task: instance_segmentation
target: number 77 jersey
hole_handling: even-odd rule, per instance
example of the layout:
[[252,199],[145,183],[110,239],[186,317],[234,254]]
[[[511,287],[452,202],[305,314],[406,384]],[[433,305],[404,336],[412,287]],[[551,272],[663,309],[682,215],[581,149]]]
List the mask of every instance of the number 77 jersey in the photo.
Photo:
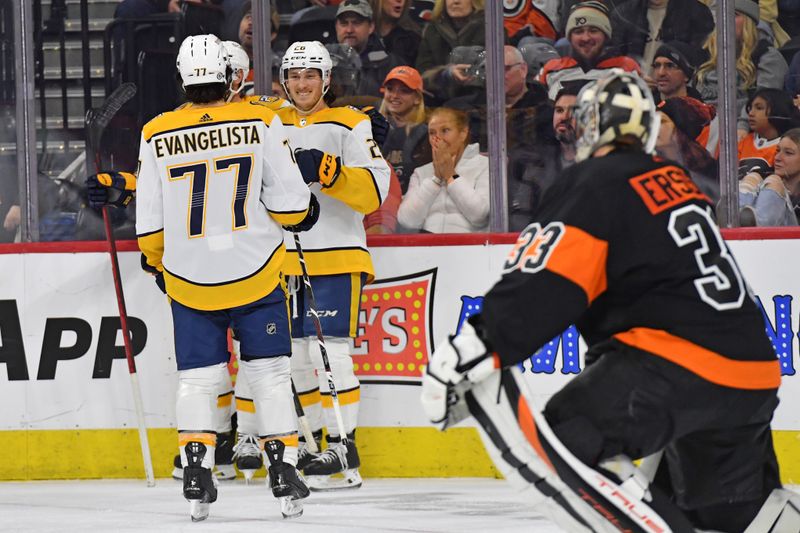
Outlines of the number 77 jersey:
[[278,284],[286,253],[281,225],[293,225],[303,220],[308,210],[310,193],[299,172],[284,127],[272,111],[263,106],[249,103],[235,103],[212,107],[186,107],[160,115],[144,126],[142,133],[137,188],[136,229],[140,247],[151,267],[163,270],[167,292],[173,299],[191,308],[203,310],[227,309],[251,303],[270,293]]
[[605,157],[593,158],[567,169],[544,199],[541,214],[520,235],[504,266],[503,276],[484,298],[482,318],[486,335],[506,367],[523,360],[571,324],[576,324],[590,348],[605,341],[619,342],[666,359],[717,385],[743,389],[769,389],[779,387],[780,371],[776,355],[765,332],[763,318],[732,255],[718,229],[708,200],[682,168],[641,153],[613,152]]

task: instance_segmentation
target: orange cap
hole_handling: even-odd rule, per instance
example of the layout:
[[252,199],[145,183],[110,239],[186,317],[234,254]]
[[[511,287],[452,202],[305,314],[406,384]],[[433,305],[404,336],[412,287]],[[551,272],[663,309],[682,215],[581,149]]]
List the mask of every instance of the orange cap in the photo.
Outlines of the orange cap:
[[387,75],[383,83],[382,89],[391,80],[397,80],[402,82],[412,90],[422,92],[423,90],[423,82],[420,73],[415,69],[409,66],[402,65],[394,68]]

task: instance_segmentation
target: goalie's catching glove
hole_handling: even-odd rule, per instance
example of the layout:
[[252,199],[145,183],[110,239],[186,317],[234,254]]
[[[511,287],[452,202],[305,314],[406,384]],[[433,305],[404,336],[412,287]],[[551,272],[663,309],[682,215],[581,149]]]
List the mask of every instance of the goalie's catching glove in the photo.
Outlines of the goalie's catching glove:
[[315,195],[312,192],[310,195],[308,211],[306,216],[302,221],[295,225],[284,225],[283,228],[290,232],[296,233],[310,230],[319,219],[320,205]]
[[489,352],[474,328],[469,322],[464,322],[460,334],[450,337],[437,347],[429,361],[423,378],[421,402],[424,410],[429,419],[442,430],[455,424],[469,415],[462,396],[473,384],[483,380],[499,369],[499,359],[496,354]]
[[369,116],[371,124],[373,138],[379,146],[383,145],[389,132],[390,126],[389,122],[374,106],[366,106],[361,109],[361,111]]
[[315,149],[298,149],[295,150],[295,158],[302,175],[304,181],[308,184],[319,182],[324,188],[331,187],[339,177],[341,170],[341,158],[332,154]]
[[126,207],[135,196],[136,184],[136,178],[134,174],[127,172],[112,172],[97,173],[86,178],[87,196],[90,207],[98,209],[108,205],[119,207]]

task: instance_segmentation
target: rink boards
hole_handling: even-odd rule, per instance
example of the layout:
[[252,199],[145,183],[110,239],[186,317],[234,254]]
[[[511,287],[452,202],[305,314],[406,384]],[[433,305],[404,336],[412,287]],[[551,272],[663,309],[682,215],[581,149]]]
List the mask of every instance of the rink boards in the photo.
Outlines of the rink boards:
[[[75,245],[45,245],[0,246],[0,423],[0,431],[5,453],[0,454],[0,480],[111,477],[143,477],[128,371],[124,355],[109,260],[102,243],[83,243],[74,254]],[[462,427],[441,434],[428,426],[418,403],[420,373],[434,346],[457,328],[469,314],[480,311],[480,297],[494,282],[514,238],[502,235],[485,237],[396,237],[371,242],[377,280],[362,295],[361,322],[353,360],[362,384],[359,442],[365,476],[410,477],[497,476],[473,427]],[[773,430],[784,480],[796,484],[800,478],[800,413],[795,407],[800,401],[800,379],[796,375],[800,309],[792,304],[800,291],[795,265],[800,264],[800,243],[791,232],[738,232],[738,239],[728,241],[750,285],[761,303],[781,361],[784,377]],[[139,266],[139,255],[134,243],[121,243],[120,260],[156,476],[168,476],[176,446],[174,426],[174,395],[176,380],[171,319],[166,300]],[[542,402],[581,370],[583,345],[572,327],[524,362],[524,371]]]

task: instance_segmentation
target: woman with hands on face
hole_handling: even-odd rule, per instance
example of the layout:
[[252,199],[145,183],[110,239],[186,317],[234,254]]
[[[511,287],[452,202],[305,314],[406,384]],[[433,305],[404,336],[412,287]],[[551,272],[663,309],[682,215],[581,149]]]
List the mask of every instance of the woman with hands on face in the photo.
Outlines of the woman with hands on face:
[[800,128],[794,128],[784,133],[779,142],[774,161],[774,173],[765,178],[755,172],[749,173],[739,182],[740,224],[744,226],[798,226],[797,208],[800,203]]
[[428,135],[432,150],[432,162],[417,168],[410,178],[409,187],[398,211],[398,222],[408,228],[431,233],[462,233],[487,231],[489,218],[489,183],[488,158],[480,154],[478,143],[469,144],[469,128],[466,113],[451,108],[438,108],[431,113],[428,123]]

